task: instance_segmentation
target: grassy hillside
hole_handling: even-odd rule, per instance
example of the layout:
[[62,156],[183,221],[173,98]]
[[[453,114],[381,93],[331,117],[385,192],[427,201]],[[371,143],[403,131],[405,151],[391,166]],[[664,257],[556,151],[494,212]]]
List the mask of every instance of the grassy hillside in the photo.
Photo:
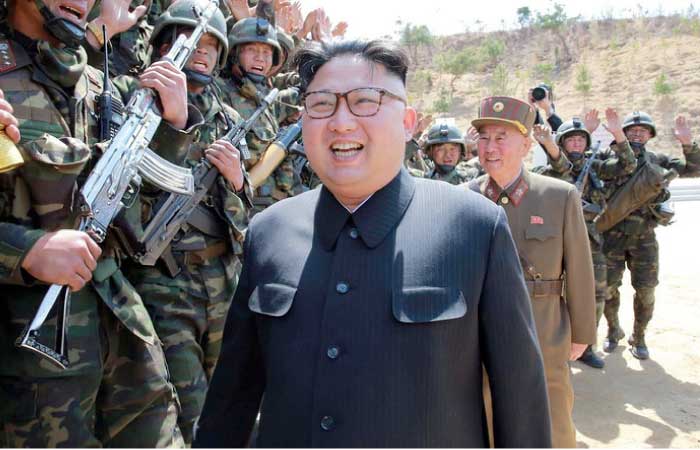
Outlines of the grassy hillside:
[[[570,19],[560,28],[559,33],[533,26],[509,32],[473,33],[434,39],[430,44],[415,45],[409,49],[415,61],[409,80],[409,95],[412,102],[419,110],[432,113],[434,117],[455,117],[459,126],[465,129],[477,111],[479,99],[485,95],[505,94],[525,99],[528,89],[543,81],[552,83],[557,111],[565,121],[575,115],[582,116],[585,110],[595,108],[602,112],[607,107],[614,107],[623,115],[635,110],[647,111],[656,119],[659,133],[653,147],[679,155],[681,149],[671,134],[675,116],[682,114],[689,118],[693,132],[700,141],[700,19],[696,14],[685,17],[639,17],[635,19],[582,22]],[[462,55],[464,75],[454,77],[445,71],[450,68],[444,62],[455,55]]]

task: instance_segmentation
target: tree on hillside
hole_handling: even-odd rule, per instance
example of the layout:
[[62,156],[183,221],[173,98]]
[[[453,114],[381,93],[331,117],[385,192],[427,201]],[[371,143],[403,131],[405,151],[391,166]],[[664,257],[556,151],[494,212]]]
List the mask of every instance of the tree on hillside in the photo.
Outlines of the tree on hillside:
[[570,63],[573,59],[568,45],[566,40],[565,31],[565,27],[570,20],[565,11],[563,5],[559,3],[554,3],[552,11],[544,14],[537,11],[535,23],[539,28],[551,31],[560,41],[563,51],[562,59],[565,65]]
[[481,46],[481,50],[484,59],[488,64],[492,66],[497,64],[505,51],[506,47],[504,42],[500,39],[496,38],[487,37],[484,41]]
[[517,9],[517,18],[518,22],[523,29],[528,27],[532,24],[532,20],[533,20],[531,11],[529,7],[524,6]]
[[477,64],[478,60],[472,49],[466,47],[461,50],[439,55],[436,58],[436,62],[441,72],[447,73],[451,75],[450,85],[450,89],[454,91],[454,83],[463,75],[473,70]]
[[401,44],[408,48],[409,52],[414,63],[418,63],[418,51],[419,47],[432,45],[433,41],[433,37],[426,25],[412,25],[411,23],[407,23],[400,31],[400,40]]
[[584,102],[584,108],[585,110],[587,100],[592,88],[592,84],[590,76],[586,65],[582,63],[578,68],[576,78],[575,89],[583,96]]

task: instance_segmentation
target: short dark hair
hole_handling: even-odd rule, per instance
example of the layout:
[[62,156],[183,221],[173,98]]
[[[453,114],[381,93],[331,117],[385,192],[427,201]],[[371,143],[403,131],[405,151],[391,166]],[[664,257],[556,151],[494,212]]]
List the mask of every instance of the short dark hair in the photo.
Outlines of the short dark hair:
[[344,41],[311,42],[296,53],[294,62],[300,77],[302,91],[305,91],[321,67],[335,57],[346,55],[358,55],[370,62],[382,65],[388,72],[400,78],[405,86],[409,62],[409,58],[405,51],[394,42],[385,40],[342,40]]

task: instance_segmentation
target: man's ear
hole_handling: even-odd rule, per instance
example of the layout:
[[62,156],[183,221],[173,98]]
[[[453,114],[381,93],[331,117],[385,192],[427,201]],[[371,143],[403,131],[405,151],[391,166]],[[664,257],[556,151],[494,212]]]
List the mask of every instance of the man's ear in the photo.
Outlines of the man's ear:
[[417,124],[417,113],[415,109],[409,106],[406,106],[403,121],[404,128],[405,132],[405,141],[407,142],[411,140],[415,131]]

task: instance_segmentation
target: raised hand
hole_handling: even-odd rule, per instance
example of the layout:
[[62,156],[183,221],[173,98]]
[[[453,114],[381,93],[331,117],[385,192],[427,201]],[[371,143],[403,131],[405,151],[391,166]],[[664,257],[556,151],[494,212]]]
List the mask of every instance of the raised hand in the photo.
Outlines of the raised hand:
[[683,145],[692,145],[692,134],[689,126],[684,116],[678,116],[676,119],[674,128],[673,129],[673,133],[677,140]]
[[247,18],[254,16],[254,8],[251,12],[251,8],[249,8],[247,0],[225,0],[228,8],[231,13],[237,21]]
[[583,123],[586,129],[589,133],[593,133],[600,125],[599,113],[597,109],[591,109],[585,114]]
[[541,144],[553,160],[558,160],[560,156],[560,149],[556,143],[550,127],[545,124],[535,124],[533,128],[533,136],[538,143]]
[[340,38],[344,37],[348,27],[348,23],[347,22],[341,21],[334,27],[331,33],[333,37],[337,37]]
[[621,143],[625,141],[626,137],[623,131],[622,126],[622,122],[616,110],[608,107],[605,111],[606,119],[606,123],[603,125],[607,131],[611,133],[615,139],[616,142]]
[[126,31],[133,27],[138,21],[148,10],[148,5],[142,4],[130,11],[131,0],[111,0],[107,1],[102,1],[100,9],[100,15],[91,22],[100,30],[102,30],[102,25],[106,25],[107,38],[109,39],[118,34]]

